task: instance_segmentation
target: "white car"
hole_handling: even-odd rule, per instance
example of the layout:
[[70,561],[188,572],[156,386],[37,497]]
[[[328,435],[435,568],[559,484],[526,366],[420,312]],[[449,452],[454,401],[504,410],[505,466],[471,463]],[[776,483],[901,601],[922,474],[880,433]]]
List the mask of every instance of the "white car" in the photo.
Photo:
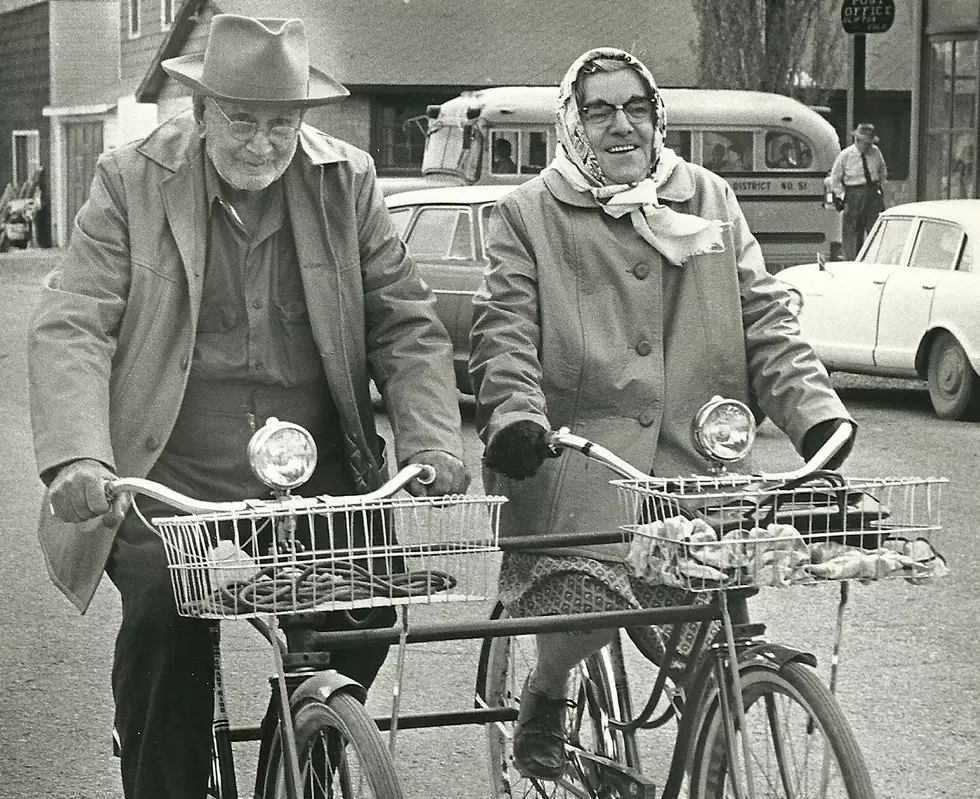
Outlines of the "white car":
[[779,277],[799,290],[803,299],[800,321],[803,332],[829,370],[927,380],[931,401],[937,415],[944,419],[977,419],[980,411],[980,199],[921,201],[885,209],[870,232],[856,261],[822,262],[791,267],[780,272]]

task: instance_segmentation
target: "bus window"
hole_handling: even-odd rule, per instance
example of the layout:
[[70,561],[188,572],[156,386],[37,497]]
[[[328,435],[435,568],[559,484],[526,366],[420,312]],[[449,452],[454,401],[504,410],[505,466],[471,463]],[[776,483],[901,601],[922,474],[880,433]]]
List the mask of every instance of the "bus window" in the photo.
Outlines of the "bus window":
[[665,146],[671,149],[684,160],[690,162],[691,160],[691,131],[679,131],[668,128],[665,139]]
[[519,133],[515,131],[493,131],[491,139],[492,156],[491,163],[491,174],[515,174],[518,170],[514,157],[519,151]]
[[753,133],[749,132],[731,131],[703,131],[703,165],[714,172],[721,173],[752,170]]
[[803,170],[808,169],[812,166],[813,158],[812,150],[808,143],[798,136],[780,131],[771,131],[766,134],[766,166],[771,169],[794,169]]
[[522,150],[520,169],[521,174],[537,174],[546,166],[548,158],[548,133],[538,131],[529,131],[525,137],[526,143],[526,151]]

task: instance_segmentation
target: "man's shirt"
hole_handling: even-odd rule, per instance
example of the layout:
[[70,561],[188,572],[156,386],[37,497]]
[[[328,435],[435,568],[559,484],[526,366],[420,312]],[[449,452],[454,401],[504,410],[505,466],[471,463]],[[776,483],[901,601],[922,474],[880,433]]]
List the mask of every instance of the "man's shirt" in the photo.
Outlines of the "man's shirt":
[[281,179],[263,191],[260,214],[249,230],[243,214],[228,199],[230,192],[205,153],[205,188],[209,211],[206,261],[202,299],[191,376],[209,380],[244,380],[267,385],[298,386],[322,380],[322,366],[310,324],[291,225],[288,220]]
[[[836,195],[844,195],[846,187],[864,185],[867,181],[862,160],[862,154],[854,143],[840,152],[830,172],[831,185]],[[866,160],[872,183],[884,183],[887,179],[887,167],[880,149],[873,144],[864,155]]]

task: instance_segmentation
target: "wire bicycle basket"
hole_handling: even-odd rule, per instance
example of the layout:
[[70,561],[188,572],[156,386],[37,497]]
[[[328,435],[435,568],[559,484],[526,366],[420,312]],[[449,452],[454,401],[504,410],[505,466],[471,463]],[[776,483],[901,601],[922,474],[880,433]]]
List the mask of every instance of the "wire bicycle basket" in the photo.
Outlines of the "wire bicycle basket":
[[152,522],[164,542],[173,591],[179,615],[213,619],[243,618],[394,605],[482,600],[496,592],[496,560],[486,554],[498,551],[499,511],[505,497],[457,495],[446,497],[401,497],[359,500],[354,497],[256,501],[243,510],[155,518]]
[[800,480],[773,484],[758,476],[732,475],[672,479],[616,480],[627,522],[622,528],[633,535],[626,566],[640,579],[680,587],[694,592],[734,588],[779,587],[856,579],[866,583],[898,577],[918,585],[949,573],[944,558],[933,543],[939,542],[942,486],[949,482],[944,478],[844,478],[834,472],[817,472]]

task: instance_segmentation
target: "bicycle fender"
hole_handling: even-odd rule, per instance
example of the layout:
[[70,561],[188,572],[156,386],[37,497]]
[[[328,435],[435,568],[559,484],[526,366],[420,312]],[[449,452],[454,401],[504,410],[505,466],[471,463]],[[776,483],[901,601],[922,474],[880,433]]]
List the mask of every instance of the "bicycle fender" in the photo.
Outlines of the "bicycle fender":
[[355,680],[335,670],[317,671],[301,683],[291,695],[290,706],[294,709],[308,699],[315,699],[321,701],[326,701],[335,693],[344,692],[349,693],[362,703],[366,701],[367,689]]
[[747,647],[741,654],[739,659],[740,663],[745,664],[752,662],[769,667],[776,671],[786,664],[792,662],[798,662],[811,667],[817,667],[817,658],[811,653],[773,642],[766,642]]

